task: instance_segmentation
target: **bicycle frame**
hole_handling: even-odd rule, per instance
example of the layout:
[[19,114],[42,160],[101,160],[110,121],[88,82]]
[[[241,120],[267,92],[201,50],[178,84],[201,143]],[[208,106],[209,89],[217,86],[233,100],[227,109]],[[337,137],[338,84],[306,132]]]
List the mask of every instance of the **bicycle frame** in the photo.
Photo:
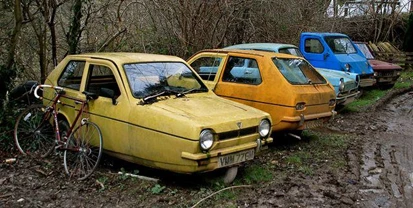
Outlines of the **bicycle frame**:
[[[51,105],[46,108],[48,108],[47,110],[51,112],[53,116],[53,121],[55,125],[55,132],[56,144],[58,145],[55,147],[61,150],[65,150],[78,151],[78,148],[75,149],[65,148],[64,145],[67,141],[67,139],[71,136],[72,132],[76,125],[79,119],[82,115],[88,102],[88,101],[87,97],[86,100],[82,100],[72,97],[63,95],[62,91],[58,92],[55,88],[56,94],[56,95],[53,100]],[[64,103],[61,103],[59,99],[62,97],[67,98],[73,100],[77,103],[81,104],[81,107],[74,120],[71,124],[64,138],[61,138],[57,115],[58,115],[57,108],[57,104],[60,103],[64,106]]]

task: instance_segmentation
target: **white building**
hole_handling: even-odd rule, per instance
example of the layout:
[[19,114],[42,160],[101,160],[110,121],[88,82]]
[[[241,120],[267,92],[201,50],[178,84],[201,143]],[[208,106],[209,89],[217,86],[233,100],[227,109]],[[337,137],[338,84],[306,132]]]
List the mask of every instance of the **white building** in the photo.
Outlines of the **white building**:
[[[393,11],[399,13],[408,12],[412,10],[412,0],[357,0],[345,1],[341,4],[338,0],[331,0],[330,4],[327,10],[327,15],[330,17],[334,17],[335,12],[337,17],[351,17],[363,15],[367,15],[375,13],[384,14],[391,14]],[[334,10],[334,5],[336,5],[336,10]]]

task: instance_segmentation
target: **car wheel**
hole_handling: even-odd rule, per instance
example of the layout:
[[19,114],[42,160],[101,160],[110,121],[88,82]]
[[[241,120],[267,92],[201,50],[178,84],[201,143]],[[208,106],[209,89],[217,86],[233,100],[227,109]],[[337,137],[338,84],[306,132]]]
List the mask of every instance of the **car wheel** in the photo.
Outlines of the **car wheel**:
[[223,177],[223,180],[224,184],[229,184],[233,182],[237,174],[238,170],[238,166],[233,166],[235,167],[231,167],[227,169]]

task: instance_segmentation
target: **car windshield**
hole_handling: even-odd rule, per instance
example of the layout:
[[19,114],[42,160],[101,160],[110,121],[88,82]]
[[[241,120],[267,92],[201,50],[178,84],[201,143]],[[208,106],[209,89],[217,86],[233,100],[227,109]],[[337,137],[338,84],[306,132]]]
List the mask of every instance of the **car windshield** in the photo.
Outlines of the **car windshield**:
[[340,37],[328,36],[323,38],[325,39],[325,40],[328,45],[333,52],[333,53],[338,54],[347,54],[356,53],[356,50],[353,45],[350,39],[346,37]]
[[150,63],[139,63],[125,64],[124,67],[133,96],[137,98],[145,98],[149,97],[154,98],[161,95],[167,95],[174,94],[177,96],[182,96],[188,93],[203,92],[208,91],[207,87],[203,84],[189,67],[183,63],[177,62],[154,62]]
[[368,47],[365,43],[356,43],[356,45],[366,57],[368,59],[374,59],[374,57],[370,51]]
[[296,56],[303,57],[302,53],[300,52],[298,48],[294,48],[292,47],[290,48],[283,48],[279,49],[279,51],[277,52],[281,53],[294,55]]
[[302,59],[294,58],[274,58],[272,59],[275,65],[278,69],[289,82],[294,85],[317,84],[323,84],[327,82],[308,62]]

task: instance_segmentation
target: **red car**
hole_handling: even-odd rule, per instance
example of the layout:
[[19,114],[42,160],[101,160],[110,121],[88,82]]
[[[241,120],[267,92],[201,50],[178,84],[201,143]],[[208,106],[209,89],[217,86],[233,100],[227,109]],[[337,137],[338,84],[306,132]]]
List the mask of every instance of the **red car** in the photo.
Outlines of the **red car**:
[[354,42],[357,46],[367,58],[369,63],[372,67],[374,71],[374,76],[376,79],[376,85],[383,88],[389,88],[393,87],[400,75],[400,73],[402,69],[399,65],[378,60],[375,59],[371,50],[367,43],[363,42]]

